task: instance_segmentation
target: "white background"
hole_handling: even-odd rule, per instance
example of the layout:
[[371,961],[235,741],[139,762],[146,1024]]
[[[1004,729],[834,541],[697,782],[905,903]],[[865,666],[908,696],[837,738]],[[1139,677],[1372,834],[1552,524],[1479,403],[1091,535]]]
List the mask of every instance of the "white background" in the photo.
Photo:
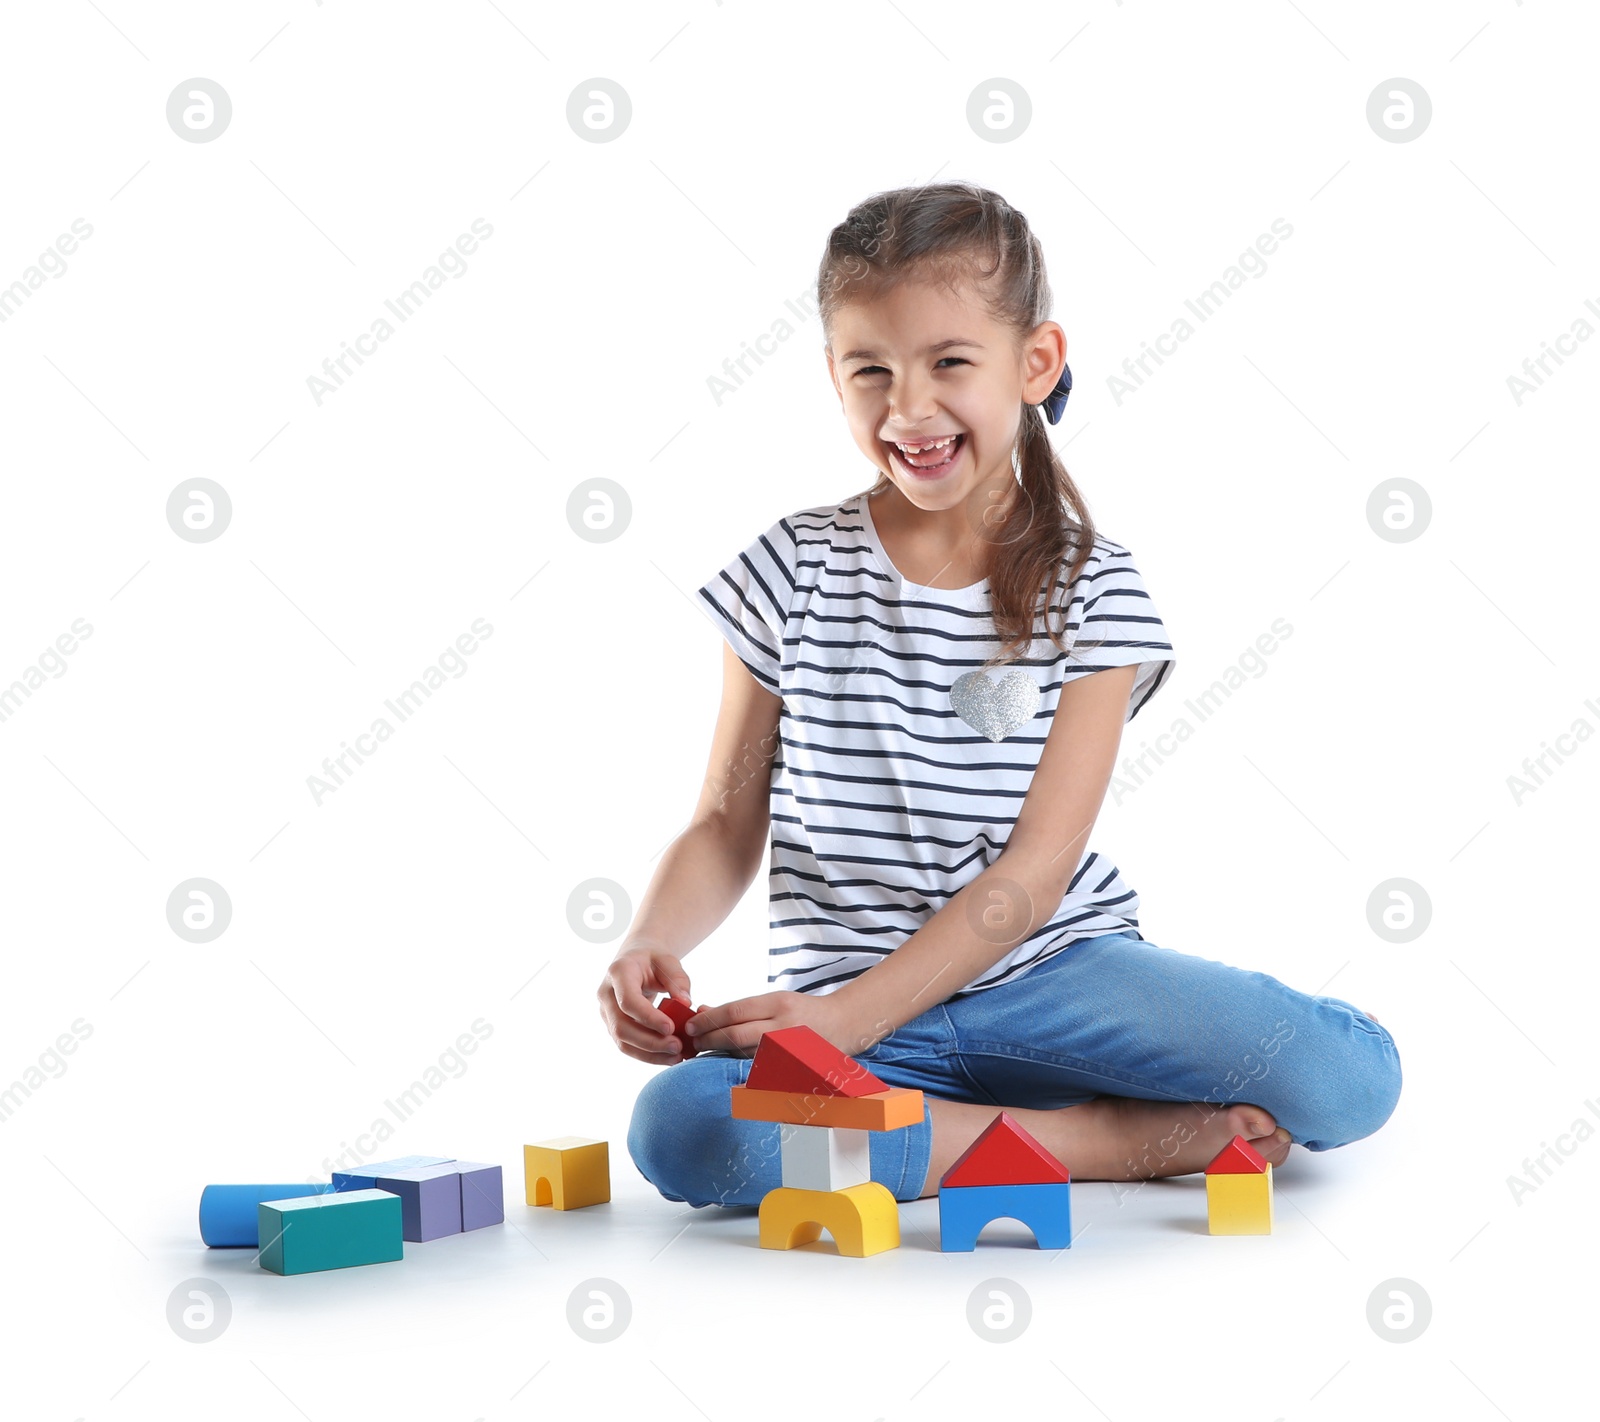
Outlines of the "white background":
[[[1519,1204],[1507,1181],[1600,1099],[1594,1032],[1593,739],[1518,803],[1506,778],[1579,718],[1600,727],[1592,616],[1594,340],[1518,404],[1506,380],[1600,301],[1593,180],[1595,12],[1580,3],[1346,4],[756,4],[100,4],[7,7],[0,285],[16,281],[80,217],[94,233],[0,325],[5,464],[0,686],[22,676],[78,617],[94,631],[0,726],[6,893],[0,1080],[18,1080],[79,1019],[92,1030],[2,1122],[8,1412],[33,1418],[536,1418],[561,1405],[603,1416],[913,1418],[1037,1406],[1108,1419],[1552,1415],[1584,1358],[1599,1144],[1585,1140]],[[1273,1238],[1210,1239],[1198,1176],[1118,1197],[1107,1183],[1074,1186],[1075,1248],[1054,1255],[998,1225],[973,1255],[939,1255],[933,1201],[903,1207],[904,1247],[867,1260],[758,1250],[754,1215],[667,1203],[633,1169],[623,1136],[645,1069],[609,1044],[592,997],[613,948],[573,931],[568,901],[591,878],[638,896],[696,799],[717,702],[721,644],[691,592],[773,519],[869,482],[825,375],[819,326],[785,307],[811,290],[826,231],[870,191],[938,179],[977,180],[1022,208],[1042,238],[1077,386],[1056,438],[1104,533],[1132,549],[1179,653],[1175,677],[1124,735],[1133,754],[1282,617],[1294,631],[1238,693],[1138,789],[1107,804],[1094,840],[1143,894],[1146,937],[1355,1001],[1395,1032],[1407,1079],[1397,1114],[1376,1137],[1282,1168]],[[307,1179],[347,1152],[452,1154],[507,1166],[508,1226],[409,1250],[404,1263],[284,1280],[198,1243],[194,1204],[207,1181]],[[562,1216],[521,1206],[521,1143],[568,1132],[611,1141],[614,1203]],[[494,632],[423,709],[319,805],[306,780],[480,617]],[[494,227],[467,266],[320,406],[306,383],[479,217]],[[1280,217],[1295,229],[1245,287],[1130,396],[1107,382]],[[699,1002],[765,989],[761,882],[688,964]],[[198,75],[228,91],[232,123],[214,142],[182,142],[165,120],[169,93]],[[221,883],[233,902],[226,933],[195,945],[167,926],[168,894],[194,876]],[[166,523],[168,494],[201,476],[229,491],[233,520],[214,542],[185,542]],[[614,142],[585,142],[566,121],[568,95],[597,76],[628,92],[633,120]],[[1428,131],[1396,144],[1367,125],[1368,94],[1400,75],[1432,96]],[[1432,518],[1420,538],[1391,543],[1368,524],[1368,497],[1399,476],[1427,490]],[[1008,143],[968,126],[967,96],[998,75],[1029,92],[1032,124]],[[1425,932],[1395,944],[1370,927],[1368,897],[1392,877],[1421,885],[1432,907]],[[968,1326],[967,1297],[992,1277],[1027,1291],[1032,1322],[1004,1345]],[[205,1345],[168,1326],[168,1295],[195,1277],[227,1292],[232,1322]],[[600,1276],[632,1301],[629,1327],[601,1345],[568,1326],[568,1295]],[[1427,1293],[1433,1321],[1404,1345],[1368,1325],[1368,1296],[1396,1277]],[[579,536],[568,501],[596,476],[627,491],[629,523],[607,543]],[[447,1079],[379,1151],[357,1148],[388,1102],[445,1055]],[[707,379],[781,317],[798,329],[736,392],[716,401]],[[471,1057],[446,1056],[475,1020],[491,1029]]]

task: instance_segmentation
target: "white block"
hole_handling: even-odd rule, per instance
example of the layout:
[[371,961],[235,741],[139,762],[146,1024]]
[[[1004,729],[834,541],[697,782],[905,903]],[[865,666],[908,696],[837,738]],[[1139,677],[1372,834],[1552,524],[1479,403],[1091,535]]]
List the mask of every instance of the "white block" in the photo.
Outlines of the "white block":
[[870,1134],[867,1130],[782,1123],[780,1130],[782,1185],[786,1187],[831,1192],[870,1182]]

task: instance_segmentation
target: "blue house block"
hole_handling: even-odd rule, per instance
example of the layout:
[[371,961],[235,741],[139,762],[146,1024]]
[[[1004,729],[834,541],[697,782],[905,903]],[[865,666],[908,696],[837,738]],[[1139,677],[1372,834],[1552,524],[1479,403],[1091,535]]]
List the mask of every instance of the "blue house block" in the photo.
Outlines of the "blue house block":
[[942,1186],[938,1192],[941,1250],[947,1252],[973,1251],[983,1226],[999,1218],[1015,1218],[1033,1233],[1037,1247],[1045,1250],[1071,1247],[1070,1182],[1063,1181],[1051,1183],[1006,1184],[971,1186]]

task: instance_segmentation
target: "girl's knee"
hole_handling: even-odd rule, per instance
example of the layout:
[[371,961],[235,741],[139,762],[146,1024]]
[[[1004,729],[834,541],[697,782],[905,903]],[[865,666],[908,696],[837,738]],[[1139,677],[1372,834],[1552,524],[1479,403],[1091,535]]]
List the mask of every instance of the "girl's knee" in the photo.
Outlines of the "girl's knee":
[[667,1199],[697,1207],[709,1204],[742,1204],[761,1163],[751,1158],[749,1130],[759,1124],[733,1121],[728,1089],[738,1078],[737,1069],[729,1069],[730,1058],[694,1058],[660,1070],[645,1084],[635,1102],[627,1134],[627,1149],[637,1169]]
[[1397,1106],[1403,1083],[1401,1062],[1391,1034],[1368,1019],[1361,1019],[1355,1028],[1362,1047],[1346,1065],[1321,1072],[1318,1088],[1304,1107],[1303,1133],[1290,1124],[1291,1135],[1311,1150],[1323,1150],[1345,1145],[1374,1134],[1389,1120]]
[[1376,1041],[1371,1050],[1373,1059],[1370,1069],[1362,1079],[1362,1090],[1358,1093],[1359,1105],[1356,1124],[1361,1127],[1350,1139],[1359,1139],[1374,1133],[1389,1120],[1397,1106],[1402,1087],[1403,1077],[1399,1054],[1391,1034],[1374,1022]]
[[703,1136],[703,1123],[710,1110],[710,1074],[704,1068],[696,1069],[693,1059],[660,1069],[646,1082],[636,1098],[627,1133],[627,1149],[640,1173],[668,1199],[685,1203],[689,1197],[684,1191],[691,1185],[686,1173],[691,1161],[690,1144]]
[[635,1101],[626,1137],[628,1152],[639,1172],[668,1199],[683,1203],[685,1196],[673,1192],[669,1179],[675,1176],[678,1141],[673,1123],[682,1119],[680,1082],[670,1081],[678,1067],[669,1067],[659,1071],[644,1085]]

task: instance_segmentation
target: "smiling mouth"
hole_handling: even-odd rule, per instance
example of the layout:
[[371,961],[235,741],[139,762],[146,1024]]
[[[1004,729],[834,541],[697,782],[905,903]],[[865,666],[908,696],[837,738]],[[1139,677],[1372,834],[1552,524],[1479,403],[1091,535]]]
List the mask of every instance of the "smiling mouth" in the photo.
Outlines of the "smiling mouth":
[[953,464],[964,445],[967,436],[963,433],[938,441],[916,443],[907,445],[885,441],[893,456],[908,472],[919,478],[934,477],[946,472]]

